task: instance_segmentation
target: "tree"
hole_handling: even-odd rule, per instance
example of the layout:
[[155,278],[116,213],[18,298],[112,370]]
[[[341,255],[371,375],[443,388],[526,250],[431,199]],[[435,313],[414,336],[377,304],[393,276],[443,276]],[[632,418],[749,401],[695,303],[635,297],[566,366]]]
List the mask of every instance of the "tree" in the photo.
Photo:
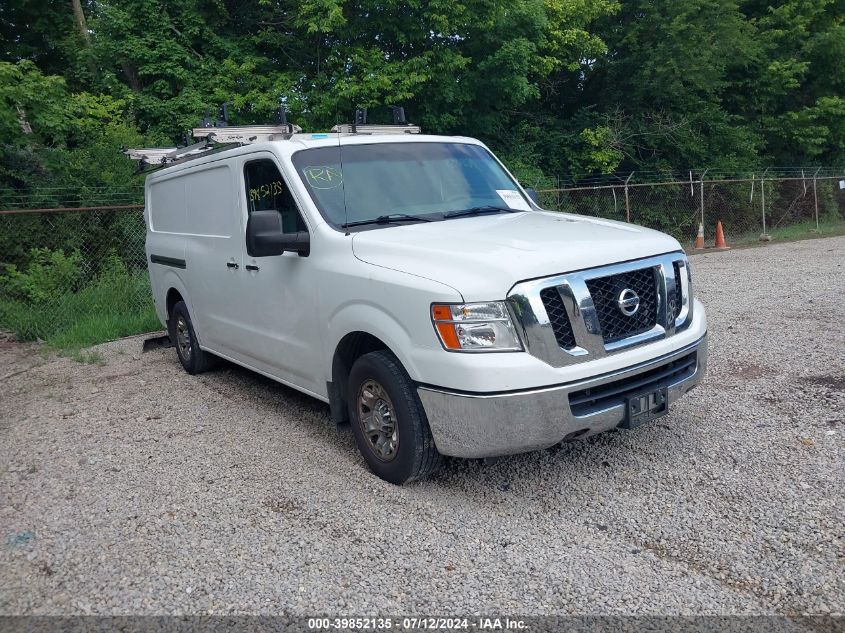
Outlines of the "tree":
[[[292,119],[307,129],[325,129],[339,121],[347,121],[356,107],[399,104],[428,131],[474,135],[488,142],[532,182],[553,174],[608,172],[632,169],[744,168],[756,163],[804,164],[839,161],[845,144],[844,0],[710,0],[294,0],[10,0],[0,6],[1,58],[27,77],[4,92],[27,90],[28,81],[43,82],[48,95],[62,80],[64,102],[78,109],[96,103],[103,129],[141,130],[151,143],[175,143],[208,112],[227,102],[232,123],[268,122],[284,97]],[[0,126],[15,147],[31,147],[54,137],[66,151],[85,148],[72,110],[18,96],[0,111]],[[95,124],[85,132],[98,138]],[[36,122],[30,137],[24,129]]]
[[743,89],[736,97],[737,110],[746,120],[755,121],[764,139],[763,150],[775,161],[783,165],[839,161],[845,148],[845,64],[845,2],[841,0],[790,0],[773,6],[754,0],[743,3],[742,8],[755,33],[756,49],[748,74],[737,84]]
[[[579,73],[562,79],[565,84],[575,88],[576,99],[571,100],[569,120],[571,132],[564,151],[569,154],[569,162],[576,171],[615,168],[626,170],[708,166],[739,167],[755,162],[760,140],[741,118],[725,108],[725,99],[732,89],[730,76],[745,65],[751,53],[750,30],[734,0],[626,0],[617,14],[599,22],[599,28],[608,46],[607,53],[584,64]],[[566,112],[559,109],[553,114],[566,117]]]

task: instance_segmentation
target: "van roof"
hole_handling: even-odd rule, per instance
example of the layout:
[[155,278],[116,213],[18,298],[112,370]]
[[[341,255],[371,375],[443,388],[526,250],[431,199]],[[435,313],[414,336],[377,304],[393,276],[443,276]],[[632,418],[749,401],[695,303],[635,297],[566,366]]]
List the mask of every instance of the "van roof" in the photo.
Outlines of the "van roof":
[[344,145],[362,145],[380,143],[414,143],[425,142],[458,143],[484,145],[481,141],[470,137],[412,134],[351,134],[330,132],[326,133],[296,133],[288,138],[247,144],[209,152],[191,160],[156,170],[147,176],[147,181],[151,181],[214,162],[246,154],[250,154],[262,151],[269,151],[283,158],[288,157],[300,150],[311,148]]

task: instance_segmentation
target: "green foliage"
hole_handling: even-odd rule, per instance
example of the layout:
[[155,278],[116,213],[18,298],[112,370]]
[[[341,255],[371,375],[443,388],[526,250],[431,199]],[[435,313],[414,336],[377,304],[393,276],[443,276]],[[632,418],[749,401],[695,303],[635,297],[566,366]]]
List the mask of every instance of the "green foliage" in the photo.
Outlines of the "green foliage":
[[32,259],[23,272],[11,268],[0,280],[0,329],[15,332],[21,340],[40,338],[56,349],[73,352],[88,346],[132,334],[160,329],[150,293],[146,271],[131,272],[116,252],[108,255],[98,274],[84,286],[79,271],[82,264],[79,253],[68,255],[47,249],[35,249],[31,255]]
[[62,187],[70,187],[83,205],[86,189],[113,185],[124,189],[130,184],[140,182],[134,174],[134,167],[119,153],[122,146],[133,145],[144,141],[129,117],[126,101],[109,95],[69,91],[63,77],[43,75],[32,62],[24,60],[16,64],[0,61],[0,203],[11,191],[17,194],[42,192]]
[[606,173],[611,173],[618,168],[624,157],[623,152],[612,144],[613,130],[606,126],[598,126],[594,128],[586,128],[581,132],[580,137],[586,147],[586,151],[583,152],[584,171]]
[[[305,0],[300,3],[295,13],[294,23],[296,27],[303,28],[307,34],[324,33],[330,33],[341,28],[346,24],[341,0]],[[268,0],[260,0],[260,4],[271,6],[272,2]]]
[[16,64],[0,61],[0,143],[17,146],[35,142],[43,144],[53,144],[63,142],[71,125],[70,118],[62,103],[66,95],[65,80],[59,76],[44,76],[32,62],[24,60]]
[[417,0],[174,0],[111,0],[82,2],[88,25],[87,38],[78,33],[70,6],[39,0],[12,0],[0,8],[5,45],[0,60],[0,187],[32,190],[51,182],[124,182],[131,177],[115,151],[121,144],[173,144],[208,111],[213,117],[220,102],[229,102],[232,123],[267,122],[284,96],[292,118],[308,129],[323,129],[348,118],[355,107],[402,103],[412,118],[433,132],[476,135],[513,160],[516,170],[546,177],[566,173],[604,173],[637,169],[737,168],[759,163],[796,165],[840,161],[845,147],[845,65],[845,0],[790,0],[773,4],[765,0]]
[[56,296],[75,291],[80,280],[80,271],[81,257],[78,251],[66,256],[62,250],[55,251],[45,248],[33,248],[30,253],[30,260],[24,271],[19,271],[16,265],[7,265],[4,275],[0,276],[0,291],[13,299],[24,300],[33,303],[43,303]]
[[841,98],[845,91],[845,66],[841,63],[845,52],[845,3],[841,0],[790,0],[773,4],[749,0],[741,4],[741,8],[750,24],[753,46],[746,73],[739,83],[733,101],[740,115],[758,123],[763,139],[762,151],[769,155],[775,163],[801,164],[804,159],[816,162],[839,162],[845,147],[845,130],[842,125]]
[[845,98],[838,96],[820,96],[814,104],[806,106],[796,111],[785,112],[782,118],[784,125],[777,130],[779,138],[789,145],[800,149],[808,157],[822,157],[834,147],[839,150],[845,150]]

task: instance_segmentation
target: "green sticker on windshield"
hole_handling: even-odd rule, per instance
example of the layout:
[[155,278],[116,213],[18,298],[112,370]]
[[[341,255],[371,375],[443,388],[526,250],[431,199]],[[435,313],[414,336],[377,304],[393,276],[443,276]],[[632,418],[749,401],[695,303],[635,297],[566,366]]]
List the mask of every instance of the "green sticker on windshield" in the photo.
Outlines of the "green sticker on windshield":
[[336,168],[327,166],[309,166],[303,169],[304,174],[308,183],[312,188],[322,190],[335,188],[341,185],[343,182],[342,172]]

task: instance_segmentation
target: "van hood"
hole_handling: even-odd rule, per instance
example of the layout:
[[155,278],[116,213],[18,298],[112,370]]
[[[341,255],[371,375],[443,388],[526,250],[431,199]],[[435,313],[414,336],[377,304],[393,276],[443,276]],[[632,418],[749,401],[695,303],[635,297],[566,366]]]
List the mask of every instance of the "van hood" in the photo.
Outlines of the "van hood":
[[352,243],[354,256],[365,262],[437,281],[453,287],[467,301],[485,301],[503,299],[512,286],[520,281],[559,274],[681,250],[679,243],[668,235],[649,229],[624,223],[569,214],[549,212],[521,212],[514,214],[489,215],[406,225],[392,225],[355,234]]

